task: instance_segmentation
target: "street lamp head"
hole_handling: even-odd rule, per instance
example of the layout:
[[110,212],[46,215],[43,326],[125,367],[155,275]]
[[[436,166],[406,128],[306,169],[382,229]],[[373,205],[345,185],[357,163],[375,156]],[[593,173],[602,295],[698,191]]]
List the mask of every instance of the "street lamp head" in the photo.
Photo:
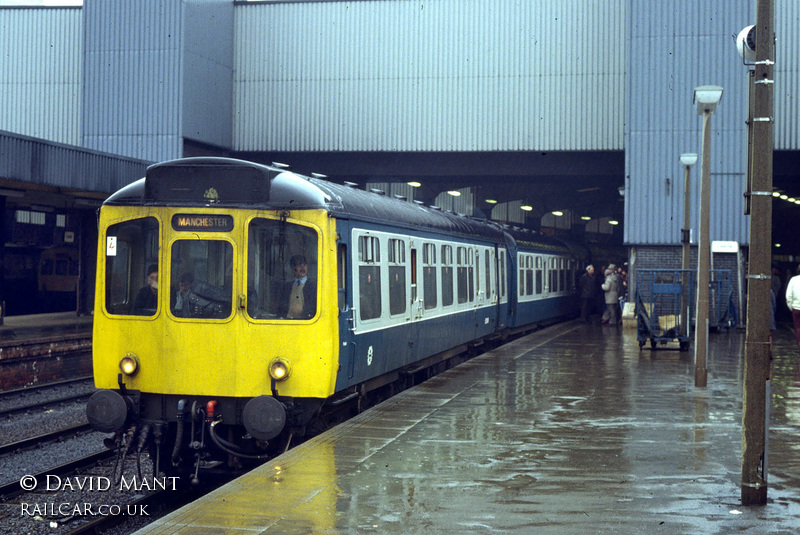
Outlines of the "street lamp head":
[[696,153],[683,153],[680,157],[681,164],[687,167],[690,167],[696,163],[698,156]]
[[721,98],[723,90],[723,88],[718,86],[708,86],[700,86],[695,88],[693,94],[693,103],[695,103],[697,107],[697,111],[699,115],[712,114],[715,112],[717,105]]
[[756,61],[755,54],[755,25],[750,25],[741,30],[735,39],[737,49],[745,64],[752,64]]

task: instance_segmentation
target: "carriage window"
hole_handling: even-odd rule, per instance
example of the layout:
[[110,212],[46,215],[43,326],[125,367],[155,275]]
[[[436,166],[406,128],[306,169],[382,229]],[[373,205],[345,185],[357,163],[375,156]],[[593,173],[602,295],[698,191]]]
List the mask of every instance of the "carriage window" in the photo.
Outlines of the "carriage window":
[[395,315],[404,313],[406,309],[406,269],[405,262],[406,258],[405,241],[398,239],[388,239],[389,285],[389,303],[390,315]]
[[423,296],[425,309],[431,309],[437,307],[437,283],[436,260],[436,248],[434,244],[423,244],[423,288],[424,294]]
[[506,263],[506,255],[505,250],[499,249],[499,260],[498,264],[499,272],[499,281],[500,299],[505,298],[506,294],[506,273],[505,269]]
[[536,294],[539,295],[543,293],[543,259],[540,257],[536,257],[536,269],[535,273],[536,281]]
[[109,314],[152,316],[156,314],[158,306],[158,254],[159,250],[158,223],[153,216],[110,225],[106,232],[105,286],[106,284],[105,305]]
[[381,299],[380,260],[380,243],[378,237],[368,236],[360,236],[358,240],[359,300],[359,312],[361,321],[380,317],[382,304]]
[[485,273],[486,287],[487,285],[486,292],[487,298],[491,298],[495,286],[494,281],[490,280],[491,270],[490,255],[489,251],[486,251],[485,256]]
[[458,303],[462,304],[468,301],[469,284],[468,280],[468,276],[471,276],[471,271],[468,271],[467,256],[467,251],[466,247],[457,247],[457,293]]
[[441,257],[442,266],[441,270],[442,274],[442,306],[449,306],[453,304],[454,295],[453,290],[453,263],[452,246],[448,245],[442,245],[441,247],[442,259]]
[[247,312],[254,319],[281,319],[292,320],[313,318],[317,313],[318,233],[312,228],[271,219],[257,218],[251,222],[248,231],[247,300]]
[[228,318],[232,309],[232,265],[233,249],[229,242],[217,240],[179,240],[174,243],[171,250],[171,270],[170,309],[175,316],[189,318]]
[[533,258],[529,256],[526,259],[526,267],[525,271],[526,283],[526,295],[533,295],[533,291],[534,287],[533,282]]

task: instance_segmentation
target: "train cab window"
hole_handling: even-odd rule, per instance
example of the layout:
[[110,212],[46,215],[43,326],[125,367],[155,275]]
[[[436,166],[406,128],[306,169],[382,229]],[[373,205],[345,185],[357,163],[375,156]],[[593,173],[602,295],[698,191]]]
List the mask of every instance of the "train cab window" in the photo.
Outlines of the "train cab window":
[[423,245],[423,291],[424,309],[429,310],[437,307],[437,282],[436,259],[436,245],[427,243]]
[[111,225],[106,232],[105,271],[105,306],[108,313],[114,315],[129,315],[152,316],[156,314],[158,307],[158,276],[159,226],[155,217],[146,217]]
[[405,241],[398,239],[388,239],[388,261],[389,265],[388,269],[389,279],[389,305],[390,315],[396,315],[405,313],[406,309],[406,258]]
[[449,306],[453,304],[454,297],[453,286],[454,281],[453,272],[453,259],[452,246],[448,245],[441,245],[441,259],[442,265],[441,269],[442,277],[442,306]]
[[318,233],[313,228],[272,219],[257,218],[252,220],[248,229],[247,314],[255,319],[299,320],[315,317],[317,311]]
[[359,236],[358,243],[359,309],[359,318],[363,321],[381,317],[382,302],[381,298],[380,241],[376,236]]
[[175,316],[187,318],[207,318],[220,319],[229,317],[232,309],[232,266],[233,249],[229,242],[218,240],[178,240],[171,247],[171,270],[170,309]]

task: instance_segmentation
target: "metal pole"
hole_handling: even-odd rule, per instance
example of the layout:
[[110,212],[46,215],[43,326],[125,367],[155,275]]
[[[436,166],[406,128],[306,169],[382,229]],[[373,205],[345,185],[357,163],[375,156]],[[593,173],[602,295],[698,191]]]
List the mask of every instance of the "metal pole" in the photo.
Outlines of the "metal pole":
[[688,273],[690,266],[690,200],[691,196],[690,191],[690,165],[684,165],[685,172],[684,177],[684,213],[682,235],[682,265],[683,301],[681,309],[681,326],[684,336],[688,337],[690,333],[689,301],[690,297],[689,292],[689,287],[690,283]]
[[747,321],[745,352],[742,438],[742,472],[741,497],[743,505],[765,505],[767,500],[766,444],[767,426],[768,383],[770,371],[770,334],[769,330],[771,237],[772,217],[773,114],[774,10],[773,0],[758,0],[757,5],[755,78],[754,83],[754,107],[751,127],[753,135],[751,196],[750,203],[751,215],[749,257]]
[[710,235],[709,231],[710,219],[710,146],[711,136],[710,127],[712,111],[705,110],[703,114],[703,140],[700,197],[700,206],[697,277],[697,291],[695,337],[695,387],[707,387],[706,351],[708,335],[709,293]]

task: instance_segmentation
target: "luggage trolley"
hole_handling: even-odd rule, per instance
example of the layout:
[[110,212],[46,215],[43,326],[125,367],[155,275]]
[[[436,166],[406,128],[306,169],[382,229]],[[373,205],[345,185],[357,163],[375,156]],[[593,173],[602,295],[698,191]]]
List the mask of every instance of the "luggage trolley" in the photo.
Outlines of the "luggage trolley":
[[694,310],[694,301],[696,282],[696,272],[692,270],[668,269],[643,269],[636,272],[636,297],[635,306],[637,321],[637,338],[641,349],[649,338],[652,349],[656,348],[658,343],[664,344],[677,339],[681,351],[689,351],[690,331]]

